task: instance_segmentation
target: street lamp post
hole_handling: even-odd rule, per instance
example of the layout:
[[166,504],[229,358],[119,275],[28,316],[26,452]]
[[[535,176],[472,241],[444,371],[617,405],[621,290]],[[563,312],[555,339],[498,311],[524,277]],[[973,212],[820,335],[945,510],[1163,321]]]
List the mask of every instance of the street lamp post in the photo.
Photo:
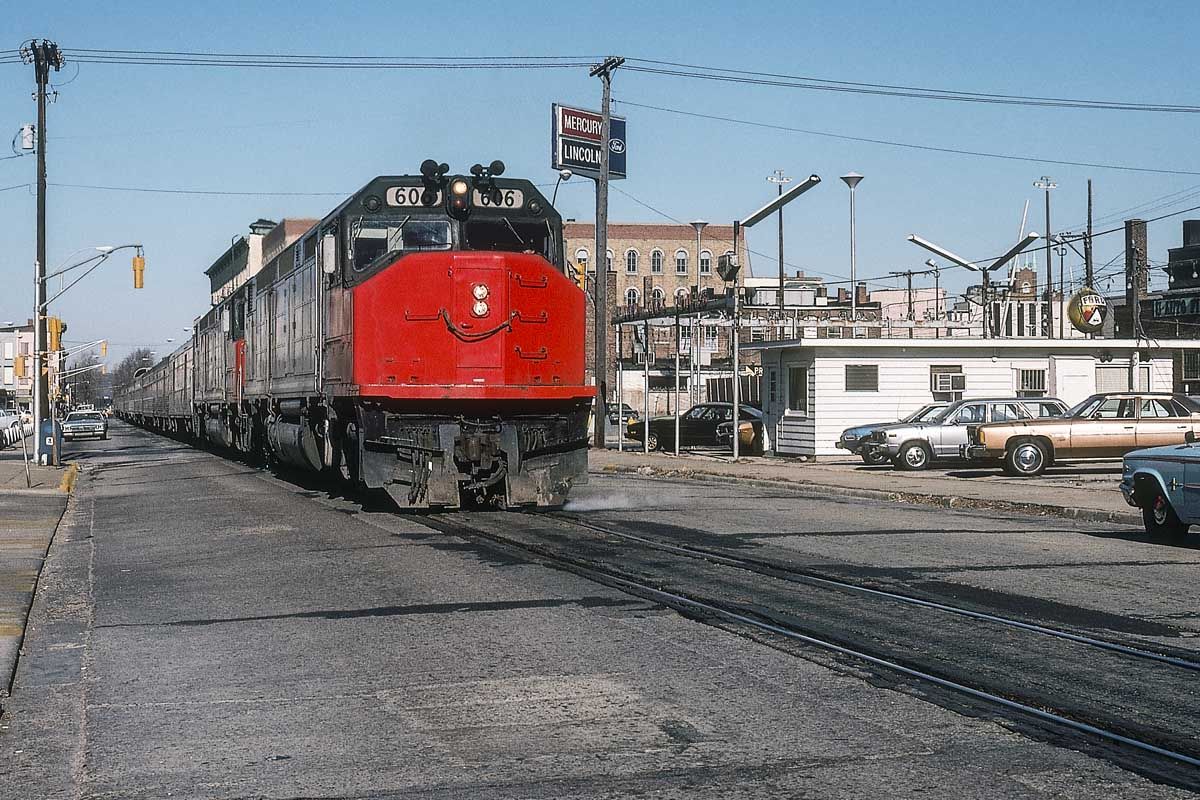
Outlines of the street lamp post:
[[[784,290],[785,274],[784,251],[783,211],[781,206],[777,214],[778,222],[778,263],[779,285],[777,306],[782,318],[784,310]],[[778,169],[765,179],[777,185],[778,190],[777,194],[782,195],[785,185],[791,182],[792,178],[785,175],[783,169]]]
[[991,264],[985,267],[968,261],[945,249],[914,234],[907,237],[908,241],[956,264],[970,270],[982,273],[983,299],[983,338],[988,338],[988,295],[990,283],[989,279],[990,273],[1002,267],[1039,238],[1039,233],[1031,232]]
[[555,206],[558,189],[561,183],[568,180],[573,176],[573,172],[569,169],[564,168],[558,171],[558,178],[556,182],[552,197],[552,206]]
[[1045,252],[1046,284],[1045,296],[1046,300],[1046,338],[1053,338],[1053,326],[1052,297],[1053,291],[1052,260],[1051,253],[1052,245],[1050,207],[1050,191],[1056,188],[1057,184],[1048,176],[1043,175],[1033,184],[1035,188],[1043,189],[1045,194],[1046,248]]
[[934,319],[936,332],[936,324],[940,317],[940,266],[932,259],[927,259],[924,263],[933,270],[935,285],[935,310]]
[[[699,316],[692,319],[690,342],[691,346],[689,370],[690,374],[689,396],[692,406],[699,402],[699,360],[698,356],[700,347],[699,332]],[[707,221],[697,219],[690,223],[696,234],[695,280],[692,291],[692,302],[698,301],[700,294],[700,285],[701,281],[700,268],[702,232],[707,225]],[[675,440],[678,441],[678,430]]]
[[865,176],[852,172],[840,177],[850,189],[850,271],[851,293],[851,320],[852,330],[857,320],[856,248],[855,215],[855,188]]

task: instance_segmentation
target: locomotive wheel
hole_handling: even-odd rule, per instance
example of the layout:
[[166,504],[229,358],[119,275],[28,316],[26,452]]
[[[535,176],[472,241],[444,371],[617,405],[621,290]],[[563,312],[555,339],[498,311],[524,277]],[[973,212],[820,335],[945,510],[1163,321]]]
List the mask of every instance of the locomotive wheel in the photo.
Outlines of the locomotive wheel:
[[334,470],[336,479],[348,488],[356,488],[358,483],[358,430],[355,423],[349,422],[346,426],[340,439]]

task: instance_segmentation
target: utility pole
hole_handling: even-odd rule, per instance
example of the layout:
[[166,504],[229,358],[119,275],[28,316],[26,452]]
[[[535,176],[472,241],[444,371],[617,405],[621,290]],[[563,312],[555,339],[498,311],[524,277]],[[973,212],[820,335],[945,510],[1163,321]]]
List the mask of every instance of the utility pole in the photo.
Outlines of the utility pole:
[[1050,191],[1058,186],[1049,176],[1041,176],[1039,180],[1034,182],[1034,187],[1043,189],[1045,193],[1045,217],[1046,225],[1044,234],[1046,243],[1045,255],[1046,277],[1046,316],[1045,320],[1047,338],[1053,338],[1053,319],[1054,315],[1052,310],[1053,292],[1052,259],[1051,251],[1052,247],[1050,206]]
[[1089,177],[1087,181],[1087,228],[1084,242],[1085,268],[1085,286],[1092,288],[1094,278],[1093,269],[1093,252],[1092,247],[1093,225],[1093,202],[1092,181]]
[[610,161],[611,85],[612,73],[625,62],[623,58],[609,57],[589,71],[589,76],[601,78],[603,87],[601,112],[602,116],[601,157],[600,174],[597,179],[595,243],[596,253],[596,273],[594,307],[595,363],[596,398],[594,411],[593,446],[598,449],[605,449],[605,425],[607,417],[607,330],[608,324],[607,231],[608,192]]
[[[781,205],[778,212],[778,272],[779,276],[778,309],[781,313],[781,319],[784,309],[784,288],[785,278],[784,245],[783,212]],[[792,178],[785,175],[783,169],[776,169],[771,176],[766,177],[768,181],[777,185],[778,195],[782,195],[785,184],[791,182]]]
[[[1064,296],[1065,291],[1064,278],[1064,264],[1067,251],[1066,237],[1070,232],[1064,232],[1058,236],[1059,243],[1056,249],[1060,259],[1059,268],[1059,290],[1060,298]],[[1058,318],[1059,331],[1058,334],[1060,339],[1065,338],[1064,318],[1065,314],[1059,313]]]
[[46,102],[50,71],[61,69],[62,56],[56,43],[45,40],[34,40],[20,49],[24,63],[32,63],[35,68],[37,111],[37,185],[35,281],[34,385],[35,447],[34,454],[39,463],[45,447],[42,424],[49,416],[49,392],[48,375],[45,370],[46,358],[47,325],[45,313],[46,295],[45,275],[46,265]]
[[[912,287],[912,278],[915,273],[911,270],[905,271],[891,271],[890,274],[896,276],[904,276],[906,279],[906,303],[907,307],[906,318],[910,323],[914,322],[914,311]],[[909,338],[914,338],[914,332],[911,323],[909,327]]]

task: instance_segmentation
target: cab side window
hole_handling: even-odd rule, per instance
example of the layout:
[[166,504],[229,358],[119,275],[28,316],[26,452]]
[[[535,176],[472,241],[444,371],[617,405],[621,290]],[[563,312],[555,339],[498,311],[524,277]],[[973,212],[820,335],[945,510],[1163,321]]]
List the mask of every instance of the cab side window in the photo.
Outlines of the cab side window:
[[1109,398],[1102,401],[1098,408],[1091,414],[1092,418],[1101,419],[1115,419],[1134,418],[1134,401],[1127,398]]
[[1144,399],[1141,404],[1140,415],[1142,419],[1166,418],[1174,417],[1178,415],[1172,404],[1166,402],[1158,399]]
[[958,424],[973,424],[985,422],[985,407],[982,403],[963,406],[954,417],[954,422]]

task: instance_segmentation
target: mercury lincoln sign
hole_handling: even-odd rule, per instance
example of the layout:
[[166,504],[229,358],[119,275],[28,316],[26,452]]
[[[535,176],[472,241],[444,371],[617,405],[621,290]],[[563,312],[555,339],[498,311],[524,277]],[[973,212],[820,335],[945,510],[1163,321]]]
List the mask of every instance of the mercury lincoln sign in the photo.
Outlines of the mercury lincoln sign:
[[[552,104],[552,168],[557,169],[568,169],[577,174],[597,178],[600,174],[602,139],[602,115],[597,112]],[[626,178],[626,123],[624,117],[610,116],[609,169],[611,179]]]

